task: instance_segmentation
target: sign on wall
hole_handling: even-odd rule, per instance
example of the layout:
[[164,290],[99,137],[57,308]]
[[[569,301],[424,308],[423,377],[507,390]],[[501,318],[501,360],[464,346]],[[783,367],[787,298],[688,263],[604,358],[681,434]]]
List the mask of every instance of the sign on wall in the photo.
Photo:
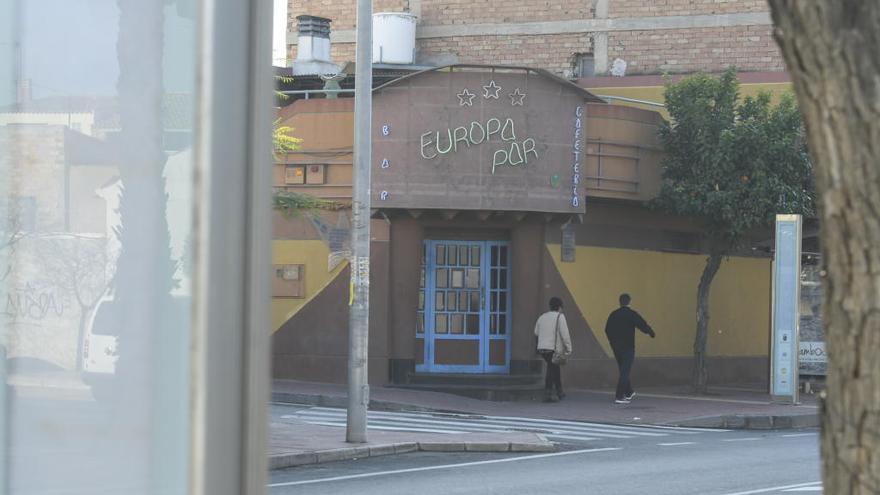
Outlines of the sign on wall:
[[524,70],[500,71],[458,69],[423,72],[377,89],[374,94],[372,191],[374,207],[534,211],[582,213],[584,209],[586,102],[599,100],[583,90],[551,76]]
[[826,375],[827,365],[827,354],[825,348],[825,334],[823,324],[822,303],[824,295],[821,273],[822,269],[818,259],[812,255],[805,258],[801,272],[801,279],[799,345],[799,375],[822,376]]
[[771,394],[775,399],[793,403],[798,401],[799,364],[798,359],[800,351],[798,343],[799,337],[799,318],[801,267],[801,215],[776,215],[775,254],[773,274],[773,307],[771,351]]

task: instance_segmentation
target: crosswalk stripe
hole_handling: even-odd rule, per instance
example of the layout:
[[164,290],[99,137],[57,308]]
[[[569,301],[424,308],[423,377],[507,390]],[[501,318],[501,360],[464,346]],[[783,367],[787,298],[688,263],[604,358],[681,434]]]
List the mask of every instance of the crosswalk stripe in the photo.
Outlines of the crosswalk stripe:
[[[460,434],[467,433],[466,431],[444,430],[424,428],[407,428],[387,426],[369,424],[367,429],[398,431],[416,431],[433,433],[452,434]],[[346,423],[313,421],[307,421],[307,423],[315,425],[324,426],[345,427]]]
[[[617,433],[612,434],[589,431],[583,431],[561,428],[538,428],[534,426],[502,425],[467,422],[432,421],[426,420],[420,421],[408,419],[403,420],[368,418],[368,423],[372,428],[372,425],[383,425],[387,424],[400,426],[407,425],[414,425],[418,428],[422,428],[426,425],[448,425],[458,429],[478,432],[497,431],[525,431],[555,436],[573,435],[566,438],[578,439],[615,438],[624,439],[633,437]],[[289,417],[304,420],[311,423],[314,418],[318,421],[337,418],[342,420],[342,416],[333,416],[287,415],[282,418]],[[584,433],[591,436],[576,436],[580,433]]]
[[628,424],[624,426],[634,426],[662,430],[673,430],[684,433],[691,432],[691,433],[724,432],[728,432],[732,431],[728,429],[710,428],[685,427],[675,426],[652,425]]
[[[730,430],[686,428],[646,425],[613,425],[598,423],[500,416],[489,416],[443,413],[417,413],[369,411],[368,416],[371,425],[393,428],[409,431],[419,431],[435,427],[443,432],[445,428],[469,432],[514,431],[527,431],[539,433],[551,438],[582,440],[594,440],[600,438],[617,438],[624,439],[636,436],[667,436],[673,432],[685,435],[697,434],[701,432],[722,432]],[[345,410],[339,408],[311,407],[282,417],[313,421],[343,420],[346,414]]]
[[[487,418],[497,419],[516,420],[527,422],[540,422],[549,424],[572,425],[603,428],[608,429],[617,429],[630,431],[634,428],[647,431],[656,430],[664,430],[673,429],[677,430],[679,428],[650,425],[614,425],[602,423],[586,422],[559,420],[524,418],[500,416],[487,416]],[[681,430],[685,434],[692,434],[688,431],[695,433],[701,430],[687,428]]]
[[[648,425],[638,425],[624,426],[596,423],[516,417],[498,416],[458,415],[447,413],[413,413],[369,411],[369,416],[380,417],[399,418],[403,417],[412,418],[429,418],[458,419],[488,421],[494,424],[520,424],[527,423],[539,425],[547,429],[562,427],[572,428],[581,431],[588,428],[594,431],[606,431],[611,433],[618,429],[631,434],[649,436],[666,436],[665,428],[661,428],[657,431],[653,431],[656,427]],[[319,411],[336,414],[344,414],[344,410],[335,408],[313,407],[308,411]]]
[[[634,436],[666,436],[668,433],[660,433],[636,431],[636,429],[622,430],[611,430],[603,428],[576,426],[563,426],[556,424],[547,425],[542,423],[488,420],[482,421],[448,421],[432,419],[412,418],[408,417],[402,418],[395,415],[375,415],[368,412],[368,417],[371,421],[392,420],[396,423],[402,424],[408,422],[422,423],[442,425],[450,425],[454,427],[472,426],[481,429],[533,431],[541,433],[555,433],[562,434],[571,433],[578,434],[585,433],[593,437],[612,438],[630,438]],[[344,417],[344,412],[319,411],[315,412],[307,411],[299,413],[296,417],[301,418],[309,417],[309,415],[331,417]]]

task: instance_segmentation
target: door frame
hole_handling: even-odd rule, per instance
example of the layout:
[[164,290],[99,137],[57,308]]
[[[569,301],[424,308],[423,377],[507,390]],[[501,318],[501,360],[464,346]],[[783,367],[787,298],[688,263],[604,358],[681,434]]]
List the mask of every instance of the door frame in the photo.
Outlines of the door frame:
[[[424,321],[424,356],[423,363],[416,366],[416,372],[439,373],[486,374],[508,374],[510,367],[511,345],[511,264],[510,243],[505,240],[466,240],[426,239],[422,242],[425,254]],[[436,253],[437,245],[471,246],[480,245],[480,261],[481,299],[479,319],[480,331],[478,335],[464,334],[435,334],[435,325],[434,310],[436,289],[435,285]],[[488,277],[491,272],[491,247],[507,247],[506,264],[500,268],[507,270],[506,286],[500,288],[506,292],[504,334],[490,335],[490,320],[491,284]],[[479,341],[479,363],[472,365],[448,364],[435,364],[435,340],[464,340]],[[490,341],[504,340],[505,358],[503,365],[490,365]]]

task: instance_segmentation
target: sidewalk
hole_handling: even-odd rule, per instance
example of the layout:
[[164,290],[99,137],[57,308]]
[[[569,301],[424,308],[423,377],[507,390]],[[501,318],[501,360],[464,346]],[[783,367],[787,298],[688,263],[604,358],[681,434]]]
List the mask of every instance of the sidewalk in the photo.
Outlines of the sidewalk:
[[[818,426],[818,409],[814,395],[802,396],[800,405],[773,404],[765,392],[747,389],[715,387],[706,395],[692,395],[686,387],[641,388],[630,405],[617,405],[612,402],[614,392],[599,390],[570,390],[566,399],[555,404],[535,401],[500,402],[483,401],[449,394],[382,387],[371,388],[370,409],[392,411],[437,411],[499,416],[509,416],[605,423],[752,429],[780,429]],[[546,451],[554,449],[554,445],[539,435],[523,432],[507,432],[459,435],[410,432],[370,431],[368,444],[355,446],[345,443],[341,428],[319,426],[273,417],[270,423],[270,469],[278,469],[290,466],[364,457],[418,451]],[[345,385],[279,380],[274,380],[272,402],[345,408],[347,403]]]
[[[780,429],[818,426],[818,408],[815,395],[801,395],[801,405],[773,404],[766,392],[750,389],[715,387],[706,395],[693,395],[686,386],[638,389],[636,398],[628,405],[613,404],[613,390],[569,390],[566,399],[557,403],[533,401],[496,402],[473,399],[450,394],[383,387],[371,388],[370,410],[398,410],[437,411],[610,423],[761,429]],[[280,380],[274,380],[273,385],[273,401],[339,407],[346,407],[346,385]]]

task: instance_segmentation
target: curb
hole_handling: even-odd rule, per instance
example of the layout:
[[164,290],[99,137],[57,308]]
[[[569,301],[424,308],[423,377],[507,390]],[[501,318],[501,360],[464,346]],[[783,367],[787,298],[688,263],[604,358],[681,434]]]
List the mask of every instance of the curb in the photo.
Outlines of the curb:
[[701,417],[668,423],[666,424],[670,426],[735,429],[750,430],[774,430],[795,429],[816,427],[820,425],[819,414],[779,415],[726,415]]
[[275,470],[304,465],[317,464],[329,462],[416,452],[532,452],[552,452],[556,450],[556,445],[546,441],[542,443],[508,442],[407,442],[375,445],[371,446],[351,447],[310,452],[269,455],[269,470]]

